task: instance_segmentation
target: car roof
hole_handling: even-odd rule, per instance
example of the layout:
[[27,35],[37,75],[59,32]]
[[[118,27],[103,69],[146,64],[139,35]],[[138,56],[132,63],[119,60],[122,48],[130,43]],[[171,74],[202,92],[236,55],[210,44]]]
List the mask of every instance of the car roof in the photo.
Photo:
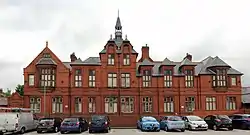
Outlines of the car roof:
[[141,118],[145,118],[148,119],[146,118],[153,119],[157,119],[155,117],[149,116],[144,116]]
[[250,114],[233,114],[235,115],[231,115],[233,116],[237,115],[246,116],[250,116]]

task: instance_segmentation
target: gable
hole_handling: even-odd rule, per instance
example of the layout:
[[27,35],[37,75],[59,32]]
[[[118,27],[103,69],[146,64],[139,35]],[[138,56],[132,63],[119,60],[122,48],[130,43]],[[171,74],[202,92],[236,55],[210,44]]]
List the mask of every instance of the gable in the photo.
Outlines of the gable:
[[23,69],[26,70],[30,68],[28,67],[32,67],[40,61],[41,61],[42,58],[43,60],[43,54],[45,53],[49,53],[51,56],[51,58],[55,64],[56,62],[58,66],[61,66],[65,68],[66,69],[70,69],[64,64],[63,63],[48,47],[48,43],[46,41],[46,47],[34,58],[36,59],[33,59],[31,63],[25,68]]

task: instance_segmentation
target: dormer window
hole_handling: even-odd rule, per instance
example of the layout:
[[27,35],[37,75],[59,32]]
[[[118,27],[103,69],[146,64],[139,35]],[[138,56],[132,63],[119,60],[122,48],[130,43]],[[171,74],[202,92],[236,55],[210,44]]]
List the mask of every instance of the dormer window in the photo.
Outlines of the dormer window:
[[168,88],[172,87],[172,70],[168,70],[170,69],[164,71],[164,87],[168,87]]
[[215,74],[212,78],[212,86],[215,87],[226,87],[227,86],[226,79],[227,73],[226,69],[217,69],[216,72],[216,76]]
[[114,65],[115,61],[115,55],[113,54],[108,54],[108,65]]
[[124,54],[123,57],[123,65],[130,65],[130,55],[128,54]]
[[187,88],[191,88],[194,87],[194,81],[193,70],[185,70],[185,85]]
[[151,70],[144,70],[143,73],[143,78],[142,79],[143,83],[143,87],[150,87],[151,85]]

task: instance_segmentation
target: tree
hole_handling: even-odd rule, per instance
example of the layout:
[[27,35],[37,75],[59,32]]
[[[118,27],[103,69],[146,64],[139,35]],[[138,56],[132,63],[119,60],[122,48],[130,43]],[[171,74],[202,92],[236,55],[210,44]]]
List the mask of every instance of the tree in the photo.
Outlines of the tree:
[[4,95],[7,97],[11,96],[11,90],[9,89],[7,89],[7,92],[4,92]]
[[18,92],[22,97],[24,94],[24,90],[23,92],[24,88],[24,85],[22,85],[18,84],[16,88],[16,92]]

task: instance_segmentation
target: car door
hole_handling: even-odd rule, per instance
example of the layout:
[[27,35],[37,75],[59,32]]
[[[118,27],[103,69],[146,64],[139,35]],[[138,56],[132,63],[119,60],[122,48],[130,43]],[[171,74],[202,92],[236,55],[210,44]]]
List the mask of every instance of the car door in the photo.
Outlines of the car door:
[[212,121],[212,117],[213,116],[209,115],[205,117],[204,120],[207,124],[209,128],[212,128],[213,124]]
[[241,126],[241,122],[243,117],[239,115],[235,115],[232,120],[232,124],[234,128],[240,128]]

